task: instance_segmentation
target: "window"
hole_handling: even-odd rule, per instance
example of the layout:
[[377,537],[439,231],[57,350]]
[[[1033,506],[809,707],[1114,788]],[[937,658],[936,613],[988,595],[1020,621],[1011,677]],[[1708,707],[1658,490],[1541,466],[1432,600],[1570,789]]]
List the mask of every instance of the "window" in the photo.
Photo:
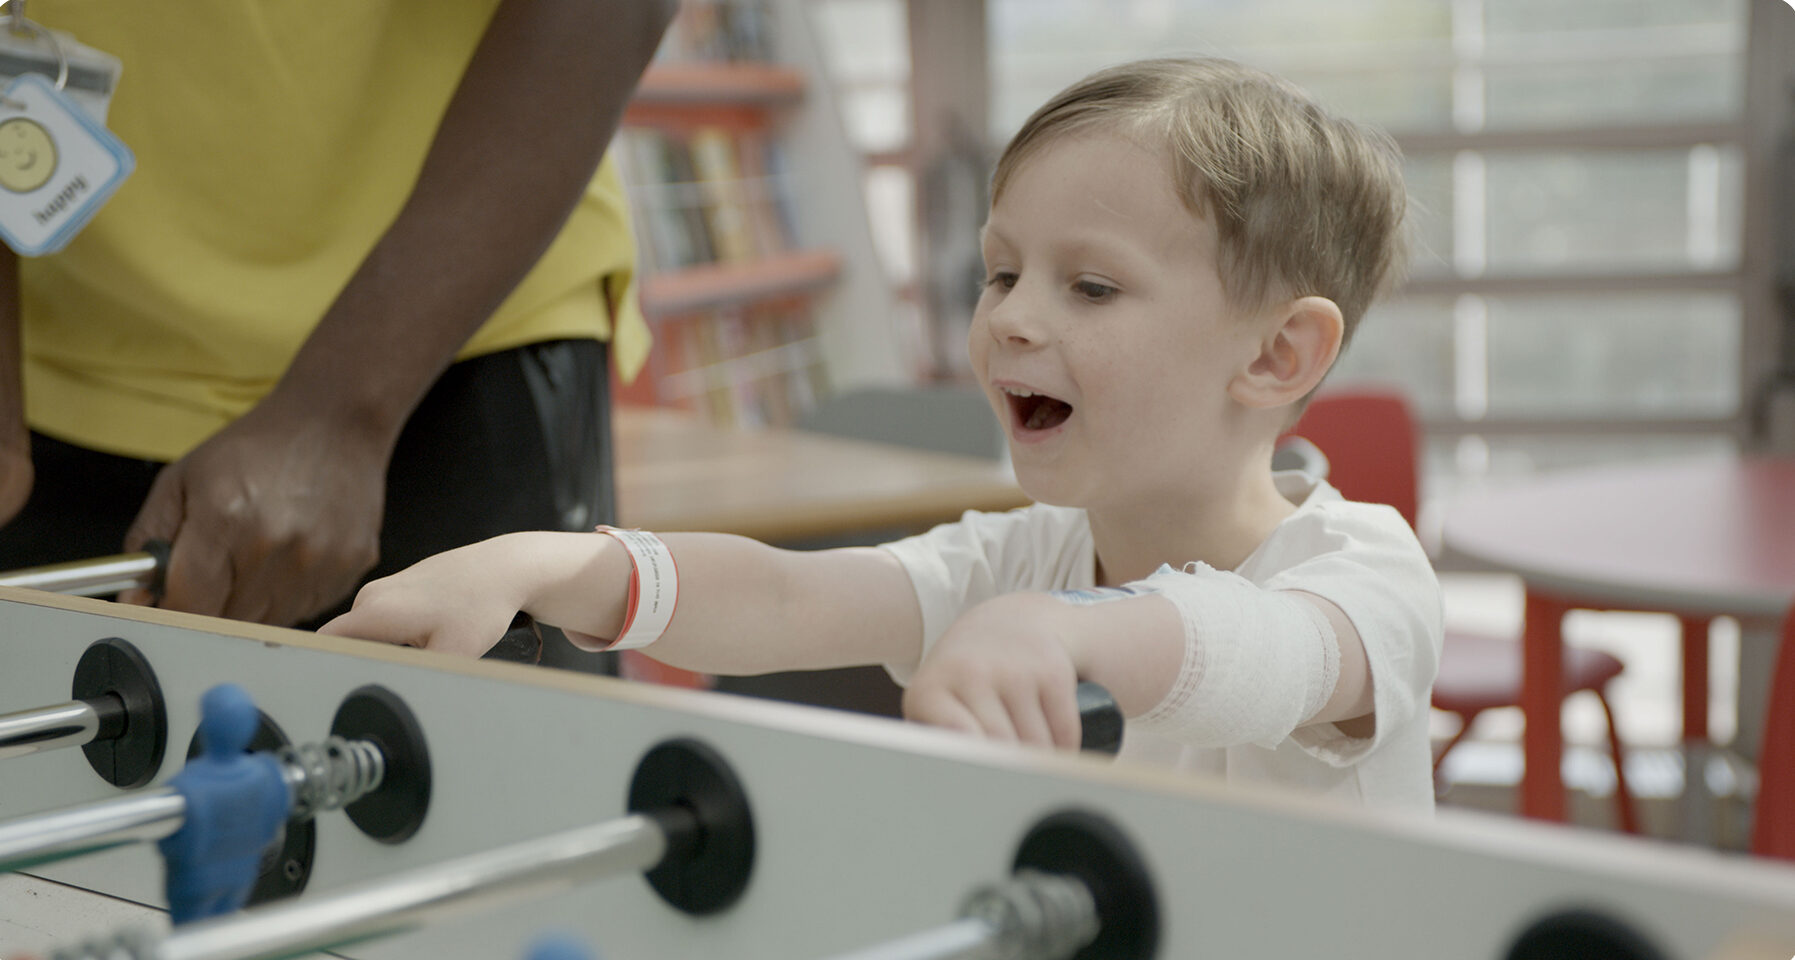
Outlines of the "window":
[[1405,290],[1373,311],[1334,378],[1394,381],[1409,389],[1427,421],[1442,489],[1477,474],[1588,459],[1723,445],[1740,430],[1746,400],[1746,328],[1772,320],[1745,316],[1749,285],[1769,283],[1742,263],[1747,17],[1746,0],[1396,0],[1344,4],[1329,0],[1286,0],[1274,5],[1215,0],[988,0],[993,142],[1002,143],[1044,98],[1092,69],[1147,55],[1220,55],[1287,76],[1340,113],[1383,126],[1404,149],[1417,250]]
[[904,159],[911,140],[910,59],[905,0],[821,0],[814,5],[812,20],[831,80],[838,92],[844,126],[851,144],[868,160],[863,186],[876,245],[889,276],[899,286],[909,283],[914,275],[914,221],[913,180]]

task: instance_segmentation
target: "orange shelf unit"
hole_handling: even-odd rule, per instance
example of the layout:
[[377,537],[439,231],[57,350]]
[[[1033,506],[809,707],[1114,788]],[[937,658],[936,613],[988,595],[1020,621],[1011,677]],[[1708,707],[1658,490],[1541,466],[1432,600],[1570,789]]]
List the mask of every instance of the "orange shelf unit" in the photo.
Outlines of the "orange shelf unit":
[[805,250],[780,254],[748,262],[706,264],[646,277],[643,281],[640,295],[642,310],[653,319],[676,316],[728,305],[804,295],[829,285],[841,274],[842,257],[837,253],[827,250]]
[[770,106],[794,104],[802,100],[806,84],[803,71],[778,64],[735,62],[654,63],[645,72],[634,94],[635,99],[644,104],[679,103],[732,103]]
[[801,70],[775,64],[736,62],[653,63],[645,72],[624,115],[624,124],[676,128],[717,125],[738,129],[764,126],[767,111],[800,103],[804,97],[807,79]]

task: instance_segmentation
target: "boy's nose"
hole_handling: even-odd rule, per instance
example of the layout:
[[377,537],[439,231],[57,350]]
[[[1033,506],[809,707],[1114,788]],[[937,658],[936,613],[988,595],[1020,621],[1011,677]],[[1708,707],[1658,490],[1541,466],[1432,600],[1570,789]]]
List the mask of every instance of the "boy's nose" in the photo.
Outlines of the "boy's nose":
[[1046,328],[1039,305],[1030,303],[1031,297],[1023,292],[1023,286],[1019,283],[988,315],[989,332],[995,340],[1018,345],[1037,344],[1043,341],[1046,335]]

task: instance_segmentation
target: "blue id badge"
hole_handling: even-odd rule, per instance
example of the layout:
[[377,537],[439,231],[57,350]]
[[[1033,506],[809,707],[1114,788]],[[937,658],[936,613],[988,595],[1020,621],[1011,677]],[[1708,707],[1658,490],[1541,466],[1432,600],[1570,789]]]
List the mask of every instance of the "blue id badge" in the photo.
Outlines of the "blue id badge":
[[91,218],[134,169],[134,154],[116,137],[42,75],[31,73],[16,77],[0,95],[0,237],[21,256],[39,256],[60,250]]

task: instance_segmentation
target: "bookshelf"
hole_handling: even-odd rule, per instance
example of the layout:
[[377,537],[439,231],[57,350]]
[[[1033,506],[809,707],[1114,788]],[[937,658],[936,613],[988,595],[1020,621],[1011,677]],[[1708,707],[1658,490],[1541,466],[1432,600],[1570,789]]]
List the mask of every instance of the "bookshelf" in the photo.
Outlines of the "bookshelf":
[[804,98],[807,79],[801,71],[780,64],[743,62],[657,62],[638,85],[631,107],[636,122],[652,121],[657,115],[663,120],[681,120],[674,112],[695,108],[714,107],[722,109],[749,107],[763,108],[799,105]]
[[644,307],[652,316],[663,317],[728,306],[740,302],[798,298],[827,288],[838,279],[841,271],[841,255],[830,249],[812,249],[772,254],[742,263],[708,263],[649,276],[642,285],[641,298]]
[[616,143],[638,236],[641,302],[655,335],[655,348],[639,381],[618,390],[619,403],[686,407],[723,426],[788,425],[825,393],[836,389],[911,382],[911,370],[892,323],[898,302],[878,263],[863,202],[860,159],[846,137],[802,0],[701,0],[687,3],[635,92]]

